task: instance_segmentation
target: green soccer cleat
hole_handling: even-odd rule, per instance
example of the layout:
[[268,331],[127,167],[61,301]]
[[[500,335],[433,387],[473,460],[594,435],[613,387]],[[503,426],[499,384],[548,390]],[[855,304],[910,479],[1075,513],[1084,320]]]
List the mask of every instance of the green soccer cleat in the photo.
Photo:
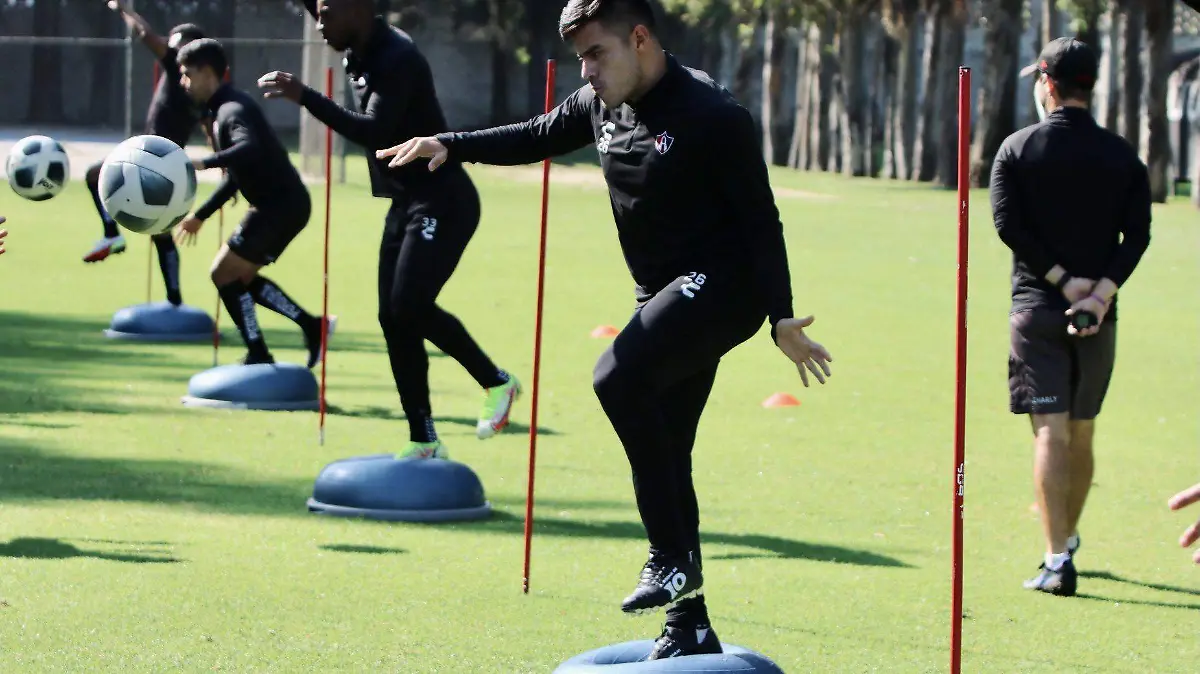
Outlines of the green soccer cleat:
[[399,454],[399,458],[407,458],[426,459],[435,458],[444,459],[448,458],[448,452],[440,440],[430,442],[410,442],[407,448]]
[[477,424],[477,438],[482,439],[491,438],[503,430],[509,423],[511,409],[514,402],[522,393],[521,386],[515,377],[509,374],[509,379],[506,383],[484,390],[485,402]]

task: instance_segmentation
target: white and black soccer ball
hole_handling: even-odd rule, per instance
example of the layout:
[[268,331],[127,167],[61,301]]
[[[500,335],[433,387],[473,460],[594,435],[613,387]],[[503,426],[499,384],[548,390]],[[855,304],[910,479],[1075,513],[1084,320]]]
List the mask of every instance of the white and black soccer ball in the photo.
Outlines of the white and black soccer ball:
[[10,186],[17,195],[32,201],[44,201],[52,198],[62,191],[69,178],[69,158],[63,146],[52,138],[41,135],[34,135],[23,138],[14,145],[9,154],[6,164],[6,171]]
[[110,217],[124,228],[139,234],[154,235],[168,231],[189,213],[195,198],[197,187],[195,171],[190,159],[182,148],[169,139],[152,135],[141,135],[126,140],[111,152],[102,164],[99,179],[99,193],[103,204]]

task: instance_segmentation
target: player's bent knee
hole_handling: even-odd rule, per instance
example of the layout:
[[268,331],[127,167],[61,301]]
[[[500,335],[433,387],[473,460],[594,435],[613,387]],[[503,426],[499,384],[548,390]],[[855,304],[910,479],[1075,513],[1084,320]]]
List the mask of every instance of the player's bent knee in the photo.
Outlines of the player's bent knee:
[[85,174],[85,179],[90,188],[98,186],[99,177],[101,166],[101,164],[94,164],[88,168]]

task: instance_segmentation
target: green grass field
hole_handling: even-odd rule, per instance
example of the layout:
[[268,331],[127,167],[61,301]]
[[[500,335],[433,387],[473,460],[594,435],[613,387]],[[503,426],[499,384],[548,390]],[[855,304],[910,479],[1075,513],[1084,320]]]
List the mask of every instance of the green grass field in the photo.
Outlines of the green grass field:
[[[497,512],[488,522],[452,525],[406,525],[324,518],[305,512],[313,478],[326,463],[345,456],[395,451],[408,439],[376,320],[376,253],[386,202],[367,197],[361,159],[354,159],[351,183],[334,188],[330,306],[342,321],[330,347],[327,445],[319,447],[317,414],[192,410],[179,405],[189,377],[211,365],[211,346],[114,343],[101,336],[114,310],[145,300],[148,240],[131,234],[127,253],[94,266],[79,259],[100,231],[81,181],[50,203],[26,203],[4,189],[0,211],[9,217],[8,251],[0,266],[0,672],[100,671],[254,671],[547,672],[574,654],[605,644],[657,636],[660,618],[627,618],[617,608],[644,562],[645,546],[623,453],[591,390],[591,367],[607,343],[588,336],[595,325],[624,323],[634,301],[603,188],[556,177],[551,199],[532,592],[521,594],[522,538],[530,401],[526,395],[507,434],[483,443],[472,434],[481,395],[464,371],[431,347],[433,405],[452,456],[477,471]],[[955,244],[955,195],[930,188],[780,171],[773,174],[789,244],[797,311],[816,315],[811,333],[832,351],[834,376],[826,386],[806,389],[765,331],[726,357],[700,431],[696,454],[710,608],[722,640],[760,650],[790,672],[942,672],[949,663]],[[1169,513],[1166,498],[1200,479],[1197,355],[1200,218],[1185,202],[1155,208],[1152,246],[1122,296],[1118,366],[1099,430],[1096,484],[1082,526],[1080,598],[1061,599],[1023,591],[1043,552],[1031,485],[1028,422],[1007,413],[1008,252],[993,234],[986,192],[973,195],[965,558],[964,672],[1188,672],[1196,670],[1200,572],[1175,540],[1197,513]],[[500,364],[529,383],[532,363],[540,183],[533,174],[473,167],[486,206],[482,225],[442,298]],[[322,221],[319,207],[311,224],[269,274],[310,310],[320,311]],[[184,301],[213,312],[216,298],[206,273],[218,241],[215,219],[183,255]],[[283,318],[259,312],[278,359],[301,360],[300,335]],[[761,401],[780,390],[798,396],[801,406],[764,410]],[[228,320],[222,363],[242,355]],[[242,206],[226,211],[227,236]],[[163,297],[155,265],[153,299]]]

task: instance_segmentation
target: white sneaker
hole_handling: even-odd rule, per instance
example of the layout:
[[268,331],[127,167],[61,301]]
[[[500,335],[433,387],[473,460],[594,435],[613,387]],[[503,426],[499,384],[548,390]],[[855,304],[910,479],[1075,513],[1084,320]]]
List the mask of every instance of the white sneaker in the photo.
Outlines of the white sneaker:
[[89,252],[88,254],[84,256],[83,261],[89,263],[101,261],[111,255],[123,253],[126,248],[126,242],[123,236],[118,233],[118,236],[111,238],[106,237],[97,242]]

